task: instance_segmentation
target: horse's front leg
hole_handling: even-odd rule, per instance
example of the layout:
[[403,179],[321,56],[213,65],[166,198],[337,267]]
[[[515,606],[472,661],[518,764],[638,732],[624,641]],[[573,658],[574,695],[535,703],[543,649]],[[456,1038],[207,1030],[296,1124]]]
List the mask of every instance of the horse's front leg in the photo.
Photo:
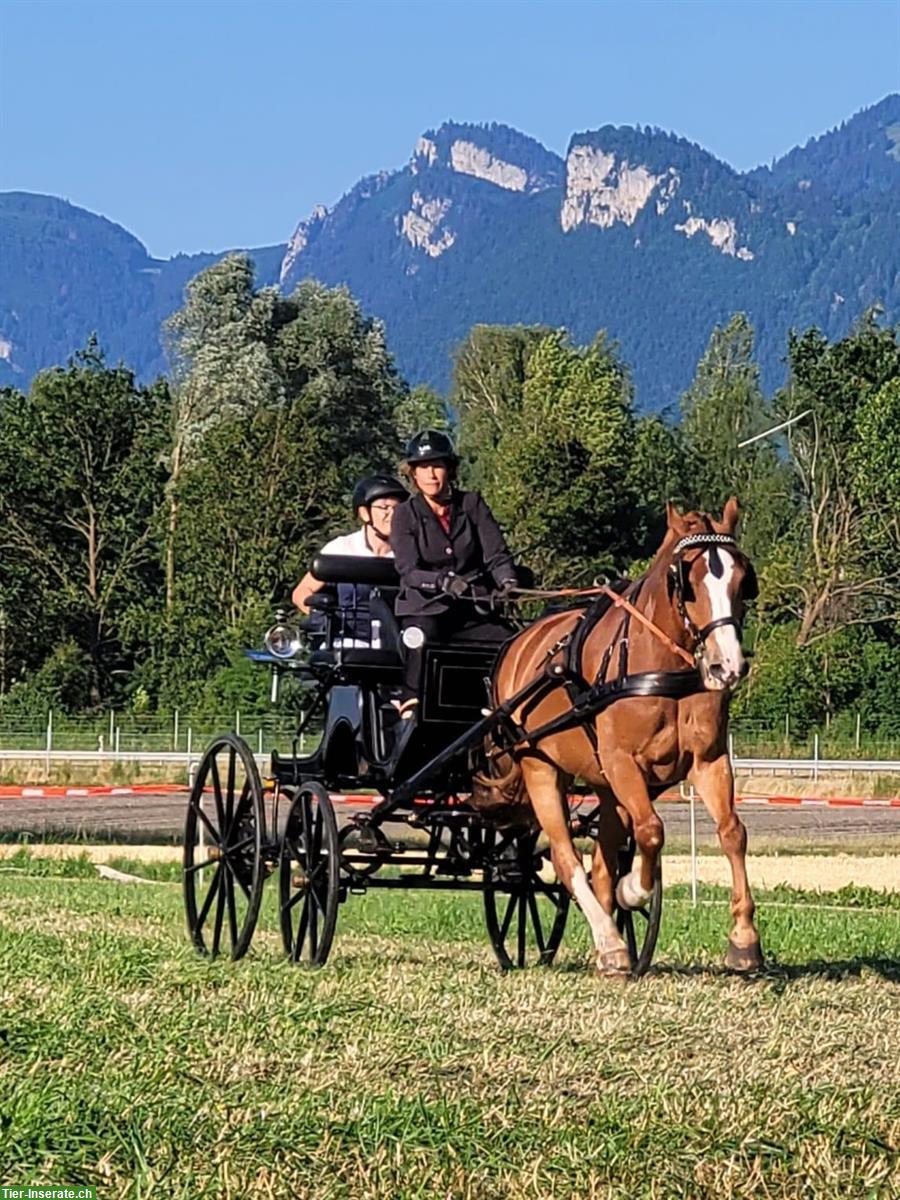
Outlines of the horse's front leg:
[[716,826],[720,844],[730,864],[732,873],[732,897],[731,908],[734,921],[725,962],[730,969],[746,972],[760,968],[763,963],[759,933],[754,923],[755,906],[746,872],[746,857],[747,835],[745,826],[735,811],[734,798],[734,781],[730,761],[726,753],[708,762],[696,761],[690,777]]
[[603,975],[623,976],[630,972],[630,961],[626,945],[611,916],[598,901],[591,887],[580,856],[573,843],[568,822],[567,805],[558,770],[548,763],[526,757],[522,763],[525,785],[539,824],[549,840],[552,861],[559,879],[573,897],[589,924],[596,953],[596,970]]
[[638,860],[629,873],[620,879],[616,888],[616,899],[621,907],[630,909],[643,908],[650,899],[657,873],[658,860],[664,846],[664,830],[662,821],[654,809],[643,773],[630,755],[618,750],[603,756],[603,766],[606,777],[618,801],[630,816],[635,840],[639,854]]

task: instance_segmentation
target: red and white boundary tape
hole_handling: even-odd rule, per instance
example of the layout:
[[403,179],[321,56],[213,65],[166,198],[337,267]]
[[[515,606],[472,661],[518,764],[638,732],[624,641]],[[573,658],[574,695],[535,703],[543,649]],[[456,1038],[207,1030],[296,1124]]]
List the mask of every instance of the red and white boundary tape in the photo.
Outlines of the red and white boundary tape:
[[900,808],[900,798],[842,798],[830,797],[824,798],[781,796],[738,796],[735,803],[747,805],[798,807],[870,808]]
[[0,798],[49,798],[72,797],[115,796],[182,794],[188,792],[186,786],[175,784],[136,784],[129,786],[103,786],[81,787],[48,786],[44,787],[18,786],[0,786]]
[[[62,786],[0,786],[0,799],[88,798],[105,796],[116,797],[147,795],[154,796],[185,795],[189,789],[183,784],[148,784],[121,786],[66,787]],[[900,808],[900,798],[795,797],[791,796],[746,795],[736,797],[736,803],[751,806],[857,808]],[[333,794],[332,798],[336,803],[362,806],[378,804],[380,798],[372,795],[344,794]],[[584,796],[571,799],[573,803],[592,802],[596,797]]]

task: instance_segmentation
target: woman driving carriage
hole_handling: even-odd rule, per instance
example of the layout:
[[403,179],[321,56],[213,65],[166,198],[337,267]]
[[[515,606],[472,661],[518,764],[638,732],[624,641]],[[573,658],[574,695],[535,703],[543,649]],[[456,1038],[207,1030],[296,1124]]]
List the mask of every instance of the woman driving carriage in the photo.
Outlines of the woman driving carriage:
[[515,564],[500,529],[480,492],[459,490],[455,485],[458,460],[451,438],[439,431],[427,430],[416,434],[407,445],[405,460],[414,495],[394,512],[390,541],[401,586],[396,605],[406,656],[400,711],[403,717],[412,716],[419,695],[425,644],[455,640],[500,644],[514,629],[495,612],[488,602],[493,593],[507,594],[517,583]]

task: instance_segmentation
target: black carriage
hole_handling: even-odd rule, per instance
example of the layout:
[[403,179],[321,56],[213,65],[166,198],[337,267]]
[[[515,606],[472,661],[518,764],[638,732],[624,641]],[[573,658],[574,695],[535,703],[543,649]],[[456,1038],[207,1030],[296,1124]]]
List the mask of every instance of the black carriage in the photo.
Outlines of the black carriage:
[[[416,722],[402,721],[393,702],[402,672],[404,650],[392,609],[398,583],[391,559],[318,557],[312,573],[327,586],[311,598],[312,616],[295,627],[280,621],[266,635],[266,650],[247,652],[273,671],[273,698],[287,675],[303,690],[302,714],[290,754],[274,752],[265,786],[251,748],[234,732],[217,737],[206,749],[195,776],[188,804],[184,845],[184,891],[189,933],[200,954],[243,957],[254,933],[266,878],[277,873],[281,937],[290,961],[322,966],[331,950],[340,904],[373,887],[481,892],[488,937],[502,969],[552,963],[564,934],[571,898],[556,879],[536,826],[523,819],[512,825],[485,815],[469,802],[474,772],[484,769],[484,737],[510,718],[511,704],[491,707],[489,681],[495,658],[494,648],[460,642],[426,648],[423,693]],[[616,909],[616,920],[626,942],[634,975],[644,974],[653,956],[661,916],[662,882],[658,880],[645,910]],[[600,806],[577,793],[570,808],[573,837],[593,837]],[[361,638],[355,600],[360,588],[366,589],[368,636]],[[630,837],[619,856],[619,877],[630,871],[636,847]],[[321,740],[310,754],[301,753],[302,736],[321,727]]]

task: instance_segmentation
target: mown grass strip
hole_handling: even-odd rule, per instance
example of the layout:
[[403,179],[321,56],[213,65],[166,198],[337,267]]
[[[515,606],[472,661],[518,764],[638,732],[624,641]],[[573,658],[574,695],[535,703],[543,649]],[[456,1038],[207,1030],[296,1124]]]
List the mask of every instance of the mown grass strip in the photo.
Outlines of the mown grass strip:
[[187,945],[178,888],[109,884],[84,877],[0,876],[0,1175],[5,1178],[96,1182],[105,1198],[222,1196],[538,1198],[601,1197],[885,1197],[900,1193],[900,1104],[895,1066],[900,1026],[900,921],[893,911],[860,923],[855,912],[821,912],[804,903],[759,913],[772,968],[751,981],[729,977],[719,966],[729,919],[723,909],[674,904],[666,910],[656,972],[631,986],[596,980],[586,970],[589,942],[576,912],[556,969],[502,975],[493,964],[477,896],[376,894],[355,898],[342,909],[333,958],[317,973],[282,962],[271,893],[250,956],[240,963],[202,961]]

